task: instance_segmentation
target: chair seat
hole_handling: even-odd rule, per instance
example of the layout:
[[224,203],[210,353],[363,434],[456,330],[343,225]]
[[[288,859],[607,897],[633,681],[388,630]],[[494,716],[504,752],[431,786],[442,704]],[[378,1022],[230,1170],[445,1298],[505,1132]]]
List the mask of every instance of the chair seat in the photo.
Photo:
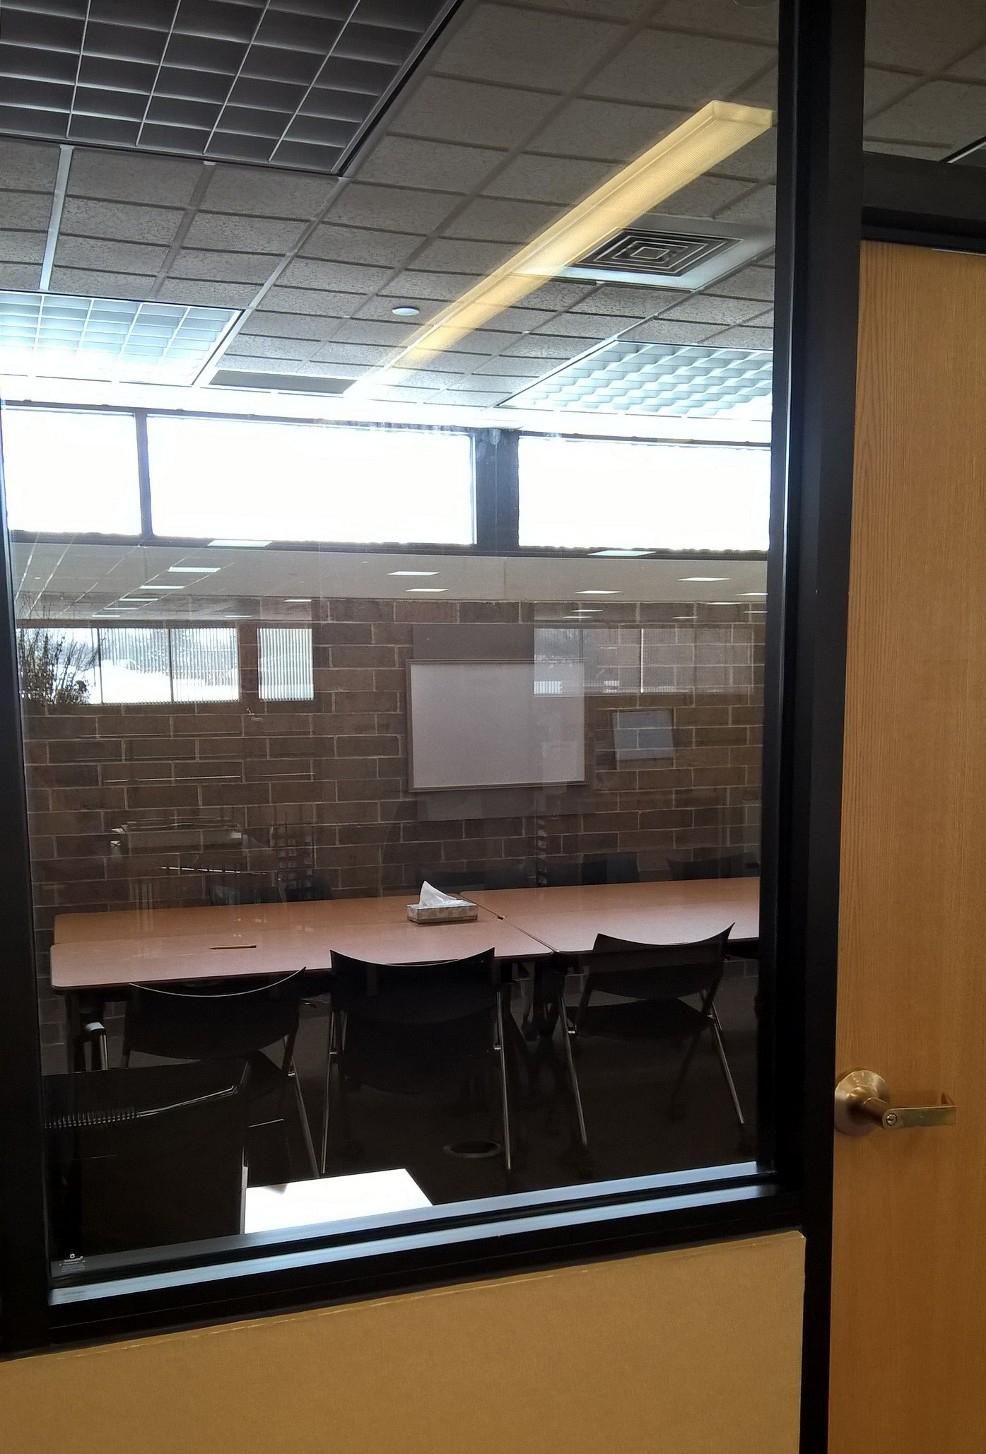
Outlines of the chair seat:
[[589,1037],[650,1040],[692,1035],[708,1021],[701,1011],[682,1000],[652,1001],[637,1000],[620,1003],[589,1005],[579,1022],[579,1035]]

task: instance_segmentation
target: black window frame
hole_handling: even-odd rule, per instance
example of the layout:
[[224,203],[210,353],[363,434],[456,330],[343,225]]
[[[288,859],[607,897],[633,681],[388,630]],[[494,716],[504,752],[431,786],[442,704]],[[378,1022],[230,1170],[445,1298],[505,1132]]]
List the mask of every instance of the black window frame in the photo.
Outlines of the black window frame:
[[[206,1262],[206,1250],[181,1249],[184,1267],[147,1264],[140,1274],[94,1286],[62,1287],[50,1297],[45,1225],[40,1056],[32,951],[31,891],[13,619],[10,539],[0,540],[0,804],[7,830],[0,852],[5,892],[1,919],[8,968],[0,979],[0,1138],[6,1153],[0,1169],[0,1347],[12,1352],[274,1311],[397,1290],[788,1228],[802,1228],[808,1235],[809,1276],[805,1355],[805,1451],[823,1447],[831,1170],[831,1107],[846,592],[852,464],[857,274],[862,178],[863,7],[855,0],[781,0],[777,329],[775,335],[773,464],[764,804],[762,959],[762,1164],[558,1190],[516,1209],[509,1200],[449,1209],[422,1226],[366,1227],[340,1243],[332,1234],[267,1243],[263,1259]],[[500,482],[477,512],[486,541],[499,545],[516,530],[516,468],[500,450],[479,450],[476,477],[491,468]]]

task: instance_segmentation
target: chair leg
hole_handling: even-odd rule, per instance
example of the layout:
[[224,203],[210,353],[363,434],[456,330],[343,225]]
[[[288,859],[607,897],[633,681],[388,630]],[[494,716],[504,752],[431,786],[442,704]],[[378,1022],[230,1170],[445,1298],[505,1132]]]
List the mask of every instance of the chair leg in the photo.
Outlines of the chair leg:
[[697,1048],[703,1027],[699,1026],[690,1043],[682,1061],[671,1092],[670,1101],[672,1116],[674,1116],[677,1101],[683,1087],[686,1076]]
[[311,1131],[303,1094],[293,1061],[289,1071],[289,1077],[293,1084],[300,1122],[311,1173],[313,1178],[318,1178],[319,1172]]
[[558,1015],[567,1070],[576,1112],[579,1137],[583,1151],[588,1149],[587,1131],[579,1083],[572,1050],[571,1040],[573,1032],[570,1026],[564,996],[564,979],[558,994]]
[[729,1063],[725,1051],[720,1022],[716,1009],[712,1006],[710,1014],[710,1023],[720,1064],[732,1102],[737,1120],[740,1127],[745,1127],[745,1118]]
[[496,1031],[504,1143],[504,1154],[506,1171],[509,1177],[512,1170],[512,1153],[508,1079],[502,998],[498,996],[496,1003]]
[[330,1010],[328,1024],[323,1102],[323,1113],[321,1147],[321,1175],[326,1176],[329,1140],[331,1101],[331,1079],[336,1050],[336,1041],[337,1029],[335,1012]]

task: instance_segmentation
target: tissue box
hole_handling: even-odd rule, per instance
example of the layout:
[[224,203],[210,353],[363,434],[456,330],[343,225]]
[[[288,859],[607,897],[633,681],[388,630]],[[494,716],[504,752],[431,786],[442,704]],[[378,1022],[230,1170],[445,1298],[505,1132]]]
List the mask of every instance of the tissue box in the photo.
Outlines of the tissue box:
[[408,919],[413,923],[422,924],[434,924],[475,921],[478,917],[478,906],[470,902],[461,905],[449,906],[423,906],[419,904],[410,904],[406,906]]

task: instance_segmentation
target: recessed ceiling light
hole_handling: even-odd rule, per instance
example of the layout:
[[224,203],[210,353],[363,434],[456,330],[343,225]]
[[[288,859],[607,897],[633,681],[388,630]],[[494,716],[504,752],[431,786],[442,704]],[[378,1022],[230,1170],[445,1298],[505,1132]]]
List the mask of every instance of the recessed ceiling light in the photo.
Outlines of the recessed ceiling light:
[[581,595],[602,596],[611,596],[623,593],[620,590],[612,589],[586,588],[588,589],[580,589],[577,593]]
[[727,577],[697,576],[679,578],[680,581],[688,583],[715,583],[727,581],[732,578]]
[[387,573],[391,576],[398,577],[433,577],[438,575],[438,571],[420,570],[395,570]]
[[216,547],[243,548],[261,548],[269,546],[272,542],[269,540],[260,540],[224,539],[214,539],[209,542],[209,546]]
[[169,573],[180,573],[211,574],[219,572],[223,568],[216,566],[173,565],[168,567]]
[[448,588],[422,587],[416,587],[412,588],[407,588],[405,593],[417,593],[434,594],[447,592]]
[[392,315],[401,318],[413,318],[419,316],[421,310],[417,307],[412,305],[396,305],[391,309]]
[[748,591],[750,592],[739,593],[740,597],[745,598],[766,598],[767,594],[767,591]]

